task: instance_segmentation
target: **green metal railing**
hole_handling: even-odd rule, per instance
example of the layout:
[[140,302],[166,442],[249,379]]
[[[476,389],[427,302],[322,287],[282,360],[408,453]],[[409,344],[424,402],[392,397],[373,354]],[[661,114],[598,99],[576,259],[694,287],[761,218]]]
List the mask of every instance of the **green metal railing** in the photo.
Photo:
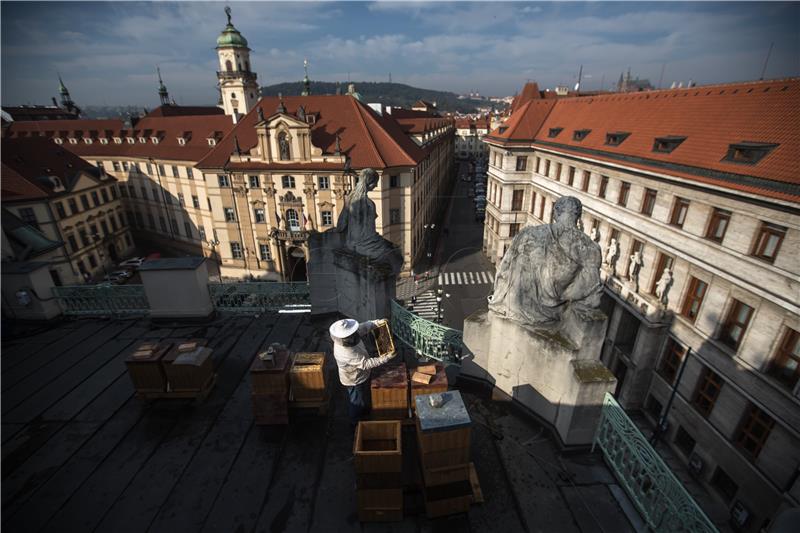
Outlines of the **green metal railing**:
[[291,282],[287,283],[267,282],[225,282],[223,283],[209,283],[208,288],[212,303],[217,310],[238,313],[258,313],[270,311],[310,309],[310,297],[309,284],[305,282]]
[[417,355],[448,362],[456,362],[463,349],[463,335],[462,331],[449,328],[423,318],[409,311],[393,299],[391,307],[391,328],[394,335],[405,345],[414,350]]
[[683,532],[718,533],[717,529],[652,447],[611,394],[606,393],[604,400],[601,417],[592,447],[599,446],[608,464],[650,528],[658,532]]
[[147,315],[150,311],[150,306],[145,294],[143,285],[79,285],[71,286],[52,287],[52,292],[59,303],[64,315],[71,316]]

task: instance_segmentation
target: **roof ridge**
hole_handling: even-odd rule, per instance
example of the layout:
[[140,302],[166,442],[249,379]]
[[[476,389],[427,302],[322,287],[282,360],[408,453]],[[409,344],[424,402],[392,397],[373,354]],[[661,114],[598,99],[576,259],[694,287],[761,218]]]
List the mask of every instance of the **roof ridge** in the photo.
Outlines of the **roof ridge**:
[[383,168],[387,166],[386,162],[380,153],[372,137],[371,131],[369,129],[366,124],[366,121],[363,115],[363,112],[361,108],[358,104],[355,98],[351,97],[351,103],[355,108],[357,112],[356,113],[359,118],[359,122],[365,133],[371,147],[374,153],[382,164]]

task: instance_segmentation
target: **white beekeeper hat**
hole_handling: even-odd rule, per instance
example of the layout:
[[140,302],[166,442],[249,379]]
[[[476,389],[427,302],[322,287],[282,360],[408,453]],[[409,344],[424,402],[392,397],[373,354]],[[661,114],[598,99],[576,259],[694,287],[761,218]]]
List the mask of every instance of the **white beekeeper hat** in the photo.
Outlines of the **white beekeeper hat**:
[[335,322],[329,327],[329,332],[332,337],[343,339],[357,332],[358,328],[358,321],[351,319],[343,319]]

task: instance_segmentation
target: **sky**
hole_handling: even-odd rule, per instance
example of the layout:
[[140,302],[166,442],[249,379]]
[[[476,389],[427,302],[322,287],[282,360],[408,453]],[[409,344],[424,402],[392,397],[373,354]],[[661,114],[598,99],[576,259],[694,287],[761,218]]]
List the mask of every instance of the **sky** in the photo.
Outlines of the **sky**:
[[[500,3],[474,2],[231,2],[233,22],[250,43],[252,67],[261,86],[302,79],[304,58],[308,58],[310,78],[317,80],[389,81],[430,89],[504,96],[516,94],[527,80],[537,81],[542,88],[576,84],[579,66],[583,65],[583,89],[610,88],[624,69],[657,85],[663,69],[662,86],[691,79],[701,84],[759,79],[770,44],[774,43],[764,78],[800,76],[800,3],[698,2],[522,2]],[[217,104],[215,39],[226,24],[223,2],[0,2],[2,105],[48,104],[57,93],[59,72],[77,105],[128,105],[157,106],[157,64],[171,95],[180,105]]]

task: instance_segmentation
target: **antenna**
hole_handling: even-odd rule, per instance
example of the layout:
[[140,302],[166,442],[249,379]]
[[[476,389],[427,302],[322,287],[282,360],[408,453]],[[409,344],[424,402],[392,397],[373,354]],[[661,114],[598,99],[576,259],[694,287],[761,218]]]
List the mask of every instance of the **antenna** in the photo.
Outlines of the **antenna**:
[[774,42],[771,42],[768,53],[765,60],[761,73],[759,80],[763,80],[768,63],[774,44]]
[[666,64],[666,62],[665,61],[662,65],[661,71],[657,88],[661,90],[663,78],[665,70]]
[[582,76],[582,64],[581,64],[579,69],[578,80],[575,86],[575,90],[577,93],[580,89],[581,80]]

